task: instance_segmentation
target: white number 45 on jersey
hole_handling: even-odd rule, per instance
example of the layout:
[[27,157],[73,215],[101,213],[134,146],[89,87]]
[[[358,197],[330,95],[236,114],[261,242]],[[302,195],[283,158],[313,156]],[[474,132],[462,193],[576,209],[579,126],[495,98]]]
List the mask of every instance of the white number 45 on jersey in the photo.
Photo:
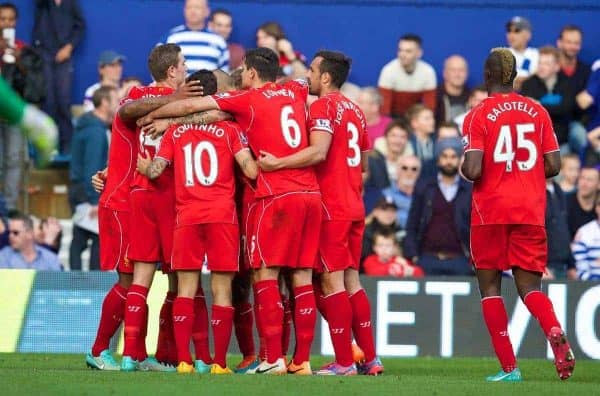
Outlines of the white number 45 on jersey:
[[[529,140],[526,134],[536,131],[533,123],[516,124],[517,140],[517,149],[521,148],[527,150],[528,156],[526,160],[522,161],[516,161],[519,170],[524,171],[528,171],[532,169],[537,161],[538,155],[537,149],[533,141]],[[506,166],[506,172],[512,172],[513,166],[513,162],[515,159],[515,152],[513,149],[513,143],[510,125],[503,125],[500,129],[499,136],[494,148],[493,157],[495,163],[505,162]]]

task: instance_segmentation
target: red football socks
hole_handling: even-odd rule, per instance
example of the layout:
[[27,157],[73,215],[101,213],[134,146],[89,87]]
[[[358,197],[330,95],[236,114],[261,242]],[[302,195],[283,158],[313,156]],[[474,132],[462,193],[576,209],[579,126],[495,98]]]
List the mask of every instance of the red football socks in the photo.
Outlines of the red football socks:
[[262,323],[260,320],[258,299],[257,295],[257,291],[255,287],[253,287],[253,301],[254,303],[253,308],[256,325],[257,330],[259,337],[259,360],[266,360],[266,342],[264,337],[264,333],[262,329]]
[[194,300],[194,309],[195,317],[193,323],[192,337],[194,345],[196,360],[201,360],[206,364],[212,363],[212,361],[209,349],[209,344],[208,313],[206,305],[205,298],[202,288],[199,286]]
[[556,317],[552,303],[546,295],[539,291],[534,291],[527,294],[523,300],[524,303],[530,312],[538,321],[546,337],[548,336],[552,327],[561,327]]
[[211,323],[213,332],[214,344],[214,357],[213,362],[223,367],[226,367],[226,357],[232,331],[234,312],[234,308],[230,306],[221,306],[212,304]]
[[102,307],[99,325],[96,338],[93,346],[92,347],[92,355],[97,357],[103,351],[109,348],[110,340],[119,327],[123,320],[127,295],[127,289],[121,286],[117,282],[109,291],[106,295],[103,302]]
[[516,368],[516,360],[507,329],[508,325],[508,318],[502,297],[497,296],[483,298],[481,301],[483,316],[491,338],[493,347],[502,367],[505,372],[510,372]]
[[173,325],[172,319],[173,313],[172,308],[173,302],[177,295],[175,292],[167,292],[166,296],[160,311],[159,318],[159,329],[156,354],[154,355],[159,362],[170,362],[174,363],[177,361],[176,356],[176,350],[174,338]]
[[[365,355],[365,361],[368,362],[372,361],[376,356],[371,320],[371,308],[368,298],[364,289],[361,289],[349,297],[352,308],[352,327],[355,339],[358,345],[363,351]],[[328,311],[328,315],[332,314]]]
[[247,302],[243,302],[233,307],[235,308],[234,321],[234,325],[236,337],[240,350],[244,357],[255,355],[255,349],[253,333],[254,318],[252,305]]
[[254,283],[258,304],[258,314],[260,325],[260,330],[265,340],[267,363],[273,363],[282,356],[281,344],[283,315],[283,309],[277,280],[265,280]]
[[310,351],[314,335],[316,319],[316,303],[312,284],[294,288],[294,321],[296,341],[296,347],[293,360],[295,364],[301,364],[310,359]]
[[327,312],[331,312],[328,316],[329,329],[337,363],[345,367],[352,365],[354,361],[352,350],[352,307],[347,292],[344,290],[324,297],[323,302],[326,307]]
[[326,306],[324,302],[324,295],[319,281],[313,281],[313,288],[315,296],[316,304],[318,310],[321,314],[323,318],[327,321]]
[[291,334],[292,320],[292,309],[290,299],[282,294],[280,296],[282,301],[283,309],[282,335],[281,344],[282,342],[282,355],[285,356],[288,352]]
[[190,351],[190,340],[192,337],[192,330],[194,323],[194,318],[195,314],[194,309],[194,298],[177,297],[173,303],[173,325],[178,358],[178,362],[185,362],[192,365],[192,359]]
[[131,357],[138,361],[138,350],[141,344],[140,340],[144,335],[144,323],[147,317],[147,310],[146,299],[148,292],[148,288],[134,284],[128,289],[124,319],[124,334],[125,338],[123,355]]
[[148,327],[148,313],[149,311],[147,303],[144,305],[143,320],[140,330],[140,335],[138,338],[138,342],[136,354],[136,359],[141,362],[145,360],[148,356],[146,346],[146,339]]

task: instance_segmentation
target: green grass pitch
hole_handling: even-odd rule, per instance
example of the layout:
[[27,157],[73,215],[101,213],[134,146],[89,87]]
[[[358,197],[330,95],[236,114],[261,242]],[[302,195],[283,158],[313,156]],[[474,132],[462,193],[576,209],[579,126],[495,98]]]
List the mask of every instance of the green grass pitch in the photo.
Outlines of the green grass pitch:
[[[226,376],[168,374],[164,373],[130,373],[93,371],[86,368],[83,355],[61,354],[0,354],[0,395],[138,395],[143,396],[168,395],[233,395],[237,396],[256,395],[297,395],[310,396],[333,395],[438,395],[442,396],[453,395],[503,396],[520,395],[600,395],[600,362],[579,360],[574,375],[569,381],[559,381],[551,362],[544,360],[519,360],[524,380],[520,383],[486,383],[484,377],[499,370],[495,359],[467,358],[442,359],[436,358],[396,359],[382,359],[387,372],[381,377],[309,377],[285,376],[280,377],[240,375]],[[312,359],[313,369],[324,363],[325,358]],[[239,359],[235,356],[230,359],[232,367]]]

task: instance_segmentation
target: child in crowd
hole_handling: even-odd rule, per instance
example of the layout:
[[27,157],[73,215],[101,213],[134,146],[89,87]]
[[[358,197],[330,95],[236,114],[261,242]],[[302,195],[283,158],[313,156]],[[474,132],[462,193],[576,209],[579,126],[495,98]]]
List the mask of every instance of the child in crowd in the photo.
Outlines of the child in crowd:
[[375,253],[367,257],[363,263],[364,273],[370,276],[389,276],[401,278],[406,277],[410,277],[419,278],[424,276],[423,270],[409,261],[402,257],[399,246],[396,241],[394,233],[386,230],[375,232],[373,239],[373,249]]

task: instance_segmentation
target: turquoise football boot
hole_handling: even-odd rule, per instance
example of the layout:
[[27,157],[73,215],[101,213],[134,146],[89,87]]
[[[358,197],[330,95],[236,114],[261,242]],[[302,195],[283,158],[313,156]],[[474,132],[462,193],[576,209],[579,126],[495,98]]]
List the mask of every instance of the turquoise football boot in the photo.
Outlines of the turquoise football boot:
[[521,373],[519,368],[515,368],[515,369],[508,373],[502,370],[495,375],[486,377],[487,382],[518,382],[522,381]]

